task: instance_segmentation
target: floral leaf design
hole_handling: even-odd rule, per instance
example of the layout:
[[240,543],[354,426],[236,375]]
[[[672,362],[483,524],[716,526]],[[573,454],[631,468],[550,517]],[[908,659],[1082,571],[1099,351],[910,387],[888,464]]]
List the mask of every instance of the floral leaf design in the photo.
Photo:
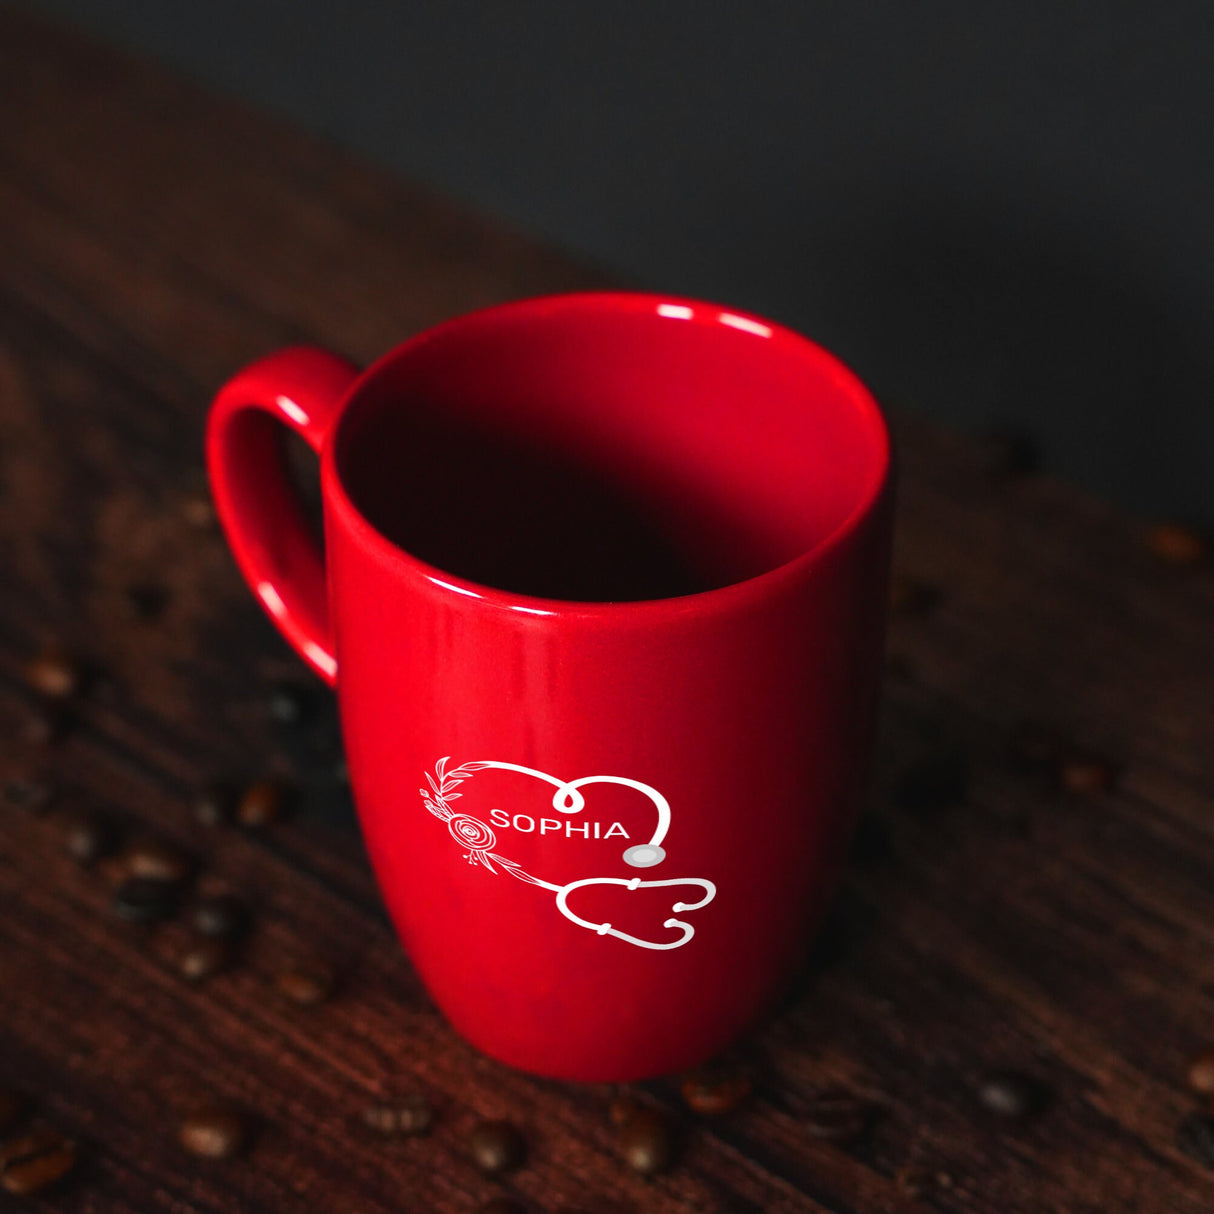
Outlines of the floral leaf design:
[[446,773],[447,778],[470,775],[478,771],[484,770],[494,765],[488,762],[474,761],[469,761]]
[[518,879],[528,883],[539,885],[543,883],[529,874],[519,865],[497,854],[491,852],[491,858],[496,861],[509,873]]
[[423,802],[428,810],[437,817],[446,822],[452,816],[449,808],[444,805],[441,798],[437,800],[433,797],[424,789],[419,789]]
[[[496,766],[491,762],[469,761],[447,771],[446,765],[449,760],[448,755],[437,762],[434,776],[427,772],[426,777],[432,791],[421,788],[419,792],[426,807],[432,814],[450,825],[454,821],[461,824],[467,820],[478,821],[453,811],[448,802],[464,795],[453,790],[475,772]],[[520,881],[541,886],[546,884],[527,873],[520,865],[496,853],[490,853],[482,848],[471,847],[464,855],[470,864],[480,864],[496,876],[498,871],[490,861],[495,861],[506,872]],[[487,846],[493,846],[492,832],[478,822],[481,829],[487,831]]]

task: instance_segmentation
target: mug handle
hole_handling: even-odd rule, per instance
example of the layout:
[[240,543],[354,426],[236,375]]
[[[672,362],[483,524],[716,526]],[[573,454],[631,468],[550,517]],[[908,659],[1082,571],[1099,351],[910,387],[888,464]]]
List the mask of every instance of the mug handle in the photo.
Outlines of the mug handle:
[[344,398],[360,372],[354,365],[322,349],[302,346],[278,351],[242,369],[218,391],[207,420],[206,455],[209,480],[223,529],[242,574],[275,624],[307,664],[331,686],[336,684],[337,664],[334,653],[324,559],[287,474],[283,434],[277,423],[284,423],[301,436],[318,455]]

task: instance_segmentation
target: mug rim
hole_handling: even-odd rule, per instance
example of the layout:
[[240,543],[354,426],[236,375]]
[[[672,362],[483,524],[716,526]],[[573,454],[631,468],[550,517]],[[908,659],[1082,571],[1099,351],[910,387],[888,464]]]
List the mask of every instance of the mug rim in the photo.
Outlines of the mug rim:
[[[478,308],[430,326],[390,348],[356,376],[338,404],[336,420],[324,437],[320,458],[322,495],[362,544],[370,548],[379,559],[421,577],[439,593],[534,617],[619,617],[630,612],[663,615],[729,607],[765,595],[785,581],[805,573],[850,538],[875,511],[890,484],[893,460],[892,442],[887,421],[869,389],[841,360],[811,339],[790,328],[744,310],[689,297],[661,293],[618,291],[581,291],[533,296]],[[854,507],[834,529],[816,543],[774,567],[723,585],[674,597],[589,601],[545,597],[507,590],[458,575],[426,561],[389,539],[356,507],[337,466],[337,452],[348,418],[357,411],[359,397],[387,368],[429,342],[484,323],[491,316],[540,316],[573,308],[650,313],[703,323],[718,323],[802,349],[839,385],[842,394],[861,414],[874,448],[874,467]]]

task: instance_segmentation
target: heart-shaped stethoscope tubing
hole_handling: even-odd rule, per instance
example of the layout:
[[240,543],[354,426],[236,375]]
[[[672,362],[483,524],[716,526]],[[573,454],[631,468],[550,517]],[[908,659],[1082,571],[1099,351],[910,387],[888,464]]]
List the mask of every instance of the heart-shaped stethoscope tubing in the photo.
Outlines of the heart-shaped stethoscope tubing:
[[[561,914],[573,923],[602,936],[610,936],[647,950],[664,951],[681,947],[695,935],[695,928],[673,916],[663,921],[663,927],[680,930],[679,938],[668,941],[651,941],[624,932],[607,922],[595,922],[583,918],[568,907],[568,896],[575,891],[591,886],[614,885],[633,891],[644,888],[694,885],[703,889],[703,896],[696,902],[675,901],[670,908],[674,912],[694,911],[709,904],[716,896],[716,884],[703,878],[685,878],[645,881],[640,878],[589,877],[559,885],[534,876],[495,853],[481,861],[491,868],[494,860],[518,879],[552,891]],[[662,843],[670,826],[671,812],[668,801],[651,786],[628,778],[599,775],[564,781],[536,769],[501,761],[483,760],[464,764],[446,774],[460,773],[463,778],[478,770],[493,768],[521,773],[550,784],[556,789],[551,801],[554,811],[569,814],[581,812],[586,806],[581,788],[587,785],[609,783],[630,787],[644,794],[656,808],[658,817],[656,829],[647,843],[632,845],[623,852],[623,860],[635,868],[648,868],[660,864],[667,857]],[[493,833],[474,819],[466,819],[491,838]],[[449,823],[457,819],[443,802],[446,814],[440,813]],[[431,777],[432,788],[439,789]],[[427,801],[433,812],[439,811]],[[457,833],[455,837],[469,841]]]
[[581,812],[585,806],[585,798],[580,790],[584,785],[610,783],[633,788],[650,799],[657,811],[657,824],[649,842],[631,846],[623,852],[623,860],[632,867],[649,868],[660,864],[667,856],[662,844],[670,827],[671,811],[668,801],[653,787],[638,781],[616,776],[591,776],[569,781],[562,781],[544,772],[516,764],[494,761],[483,761],[483,766],[518,772],[541,780],[554,786],[556,790],[552,799],[552,807],[556,812],[572,814]]

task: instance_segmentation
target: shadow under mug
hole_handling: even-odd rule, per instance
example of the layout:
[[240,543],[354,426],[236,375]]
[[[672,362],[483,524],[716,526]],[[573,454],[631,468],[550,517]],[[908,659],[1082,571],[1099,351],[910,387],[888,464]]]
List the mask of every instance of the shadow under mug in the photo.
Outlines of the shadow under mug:
[[[288,641],[337,693],[355,804],[380,887],[405,948],[432,997],[459,1032],[490,1055],[531,1072],[575,1080],[624,1081],[684,1069],[721,1050],[766,1008],[800,961],[836,884],[860,800],[879,687],[893,511],[888,430],[869,392],[836,359],[803,337],[760,318],[697,301],[625,292],[539,298],[482,310],[413,336],[363,372],[321,349],[285,349],[241,371],[219,391],[208,420],[207,461],[220,518],[244,576]],[[301,434],[320,456],[325,539],[323,556],[283,468],[283,424]]]

